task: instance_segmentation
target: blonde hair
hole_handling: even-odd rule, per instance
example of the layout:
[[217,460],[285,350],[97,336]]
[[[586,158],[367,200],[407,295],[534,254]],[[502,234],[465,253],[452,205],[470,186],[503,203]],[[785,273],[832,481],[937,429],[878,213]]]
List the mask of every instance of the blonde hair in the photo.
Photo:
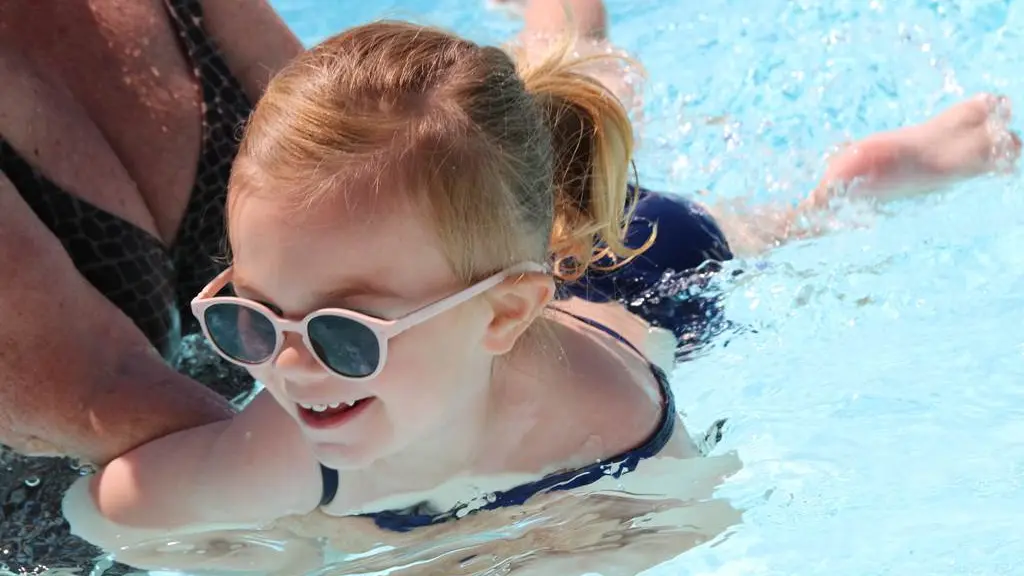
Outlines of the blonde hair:
[[261,177],[299,191],[297,206],[305,207],[325,197],[362,188],[374,190],[378,196],[401,194],[431,215],[454,272],[467,282],[518,261],[555,263],[555,274],[566,281],[577,278],[598,261],[620,262],[642,251],[625,245],[633,137],[628,115],[610,91],[579,69],[586,61],[570,56],[570,41],[558,46],[546,60],[517,69],[510,56],[498,48],[480,46],[438,29],[399,22],[378,22],[347,30],[303,53],[273,78],[249,121],[231,181],[232,195],[250,178]]

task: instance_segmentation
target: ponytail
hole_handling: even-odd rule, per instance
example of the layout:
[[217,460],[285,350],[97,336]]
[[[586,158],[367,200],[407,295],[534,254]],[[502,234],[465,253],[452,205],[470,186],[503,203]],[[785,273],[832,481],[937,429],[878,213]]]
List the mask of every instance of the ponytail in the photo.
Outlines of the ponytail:
[[536,63],[520,57],[520,75],[528,92],[540,107],[551,135],[554,161],[554,221],[549,242],[556,276],[567,281],[578,279],[591,267],[609,269],[620,266],[649,247],[655,238],[653,233],[644,245],[636,249],[626,246],[625,239],[634,204],[629,183],[634,142],[631,123],[624,108],[613,93],[582,69],[586,63],[616,57],[604,54],[582,58],[572,55],[573,39],[569,36],[544,59]]

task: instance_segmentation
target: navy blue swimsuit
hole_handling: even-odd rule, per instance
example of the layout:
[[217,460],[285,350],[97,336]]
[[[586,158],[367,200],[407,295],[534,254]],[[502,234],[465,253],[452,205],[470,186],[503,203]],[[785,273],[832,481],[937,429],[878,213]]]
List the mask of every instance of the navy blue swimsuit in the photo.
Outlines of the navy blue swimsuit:
[[573,296],[594,302],[617,301],[634,314],[652,325],[671,330],[679,342],[678,355],[682,356],[696,347],[707,343],[726,327],[719,298],[706,289],[709,281],[733,255],[724,234],[709,213],[697,203],[685,198],[639,188],[636,192],[633,220],[626,239],[627,247],[638,248],[648,241],[653,226],[657,226],[654,244],[624,266],[608,271],[590,269],[584,278],[561,287],[561,296]]
[[[670,329],[684,345],[690,339],[707,340],[713,333],[712,326],[719,317],[720,306],[717,300],[699,294],[709,275],[718,270],[721,263],[733,257],[726,239],[713,219],[698,205],[683,198],[639,189],[635,200],[634,225],[630,227],[627,245],[638,248],[648,240],[652,224],[658,226],[655,242],[647,251],[624,266],[608,272],[590,272],[583,280],[560,287],[560,297],[574,296],[597,302],[618,301],[651,324]],[[667,375],[657,366],[649,364],[661,390],[664,410],[652,435],[637,447],[622,454],[582,468],[555,473],[525,484],[478,499],[478,504],[462,503],[447,511],[435,510],[428,501],[408,508],[360,515],[372,519],[379,528],[395,532],[404,532],[449,521],[469,513],[521,505],[537,494],[574,489],[594,483],[607,476],[617,477],[635,470],[641,461],[656,456],[673,436],[677,414]],[[323,488],[320,506],[333,502],[339,487],[338,471],[322,466]],[[561,311],[578,320],[605,332],[639,353],[631,344],[614,331],[591,320]],[[724,420],[714,423],[709,434],[719,437]]]

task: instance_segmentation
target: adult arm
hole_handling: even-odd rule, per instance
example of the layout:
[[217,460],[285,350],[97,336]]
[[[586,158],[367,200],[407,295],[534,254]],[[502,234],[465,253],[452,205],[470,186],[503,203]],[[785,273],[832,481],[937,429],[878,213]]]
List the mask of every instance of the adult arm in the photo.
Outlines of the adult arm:
[[10,181],[0,172],[0,270],[4,271],[0,289],[0,442],[29,455],[70,455],[101,464],[136,446],[179,429],[228,418],[233,413],[228,403],[204,386],[175,372],[166,364],[135,324],[88,283],[77,271],[61,245],[24,202]]

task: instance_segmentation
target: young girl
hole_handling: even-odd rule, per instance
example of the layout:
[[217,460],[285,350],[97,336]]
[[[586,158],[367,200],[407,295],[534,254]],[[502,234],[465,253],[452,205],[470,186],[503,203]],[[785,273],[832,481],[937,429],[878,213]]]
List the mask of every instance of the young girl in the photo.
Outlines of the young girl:
[[[519,506],[539,494],[583,489],[604,477],[626,475],[659,459],[686,459],[700,454],[677,415],[665,370],[648,359],[652,338],[648,325],[616,302],[651,287],[666,271],[685,271],[733,256],[724,236],[706,210],[688,201],[635,188],[629,183],[633,132],[622,106],[562,51],[517,70],[508,54],[431,28],[390,21],[355,27],[306,52],[273,79],[249,122],[231,178],[228,224],[232,266],[197,296],[192,309],[222,356],[247,368],[266,388],[233,420],[175,433],[126,454],[69,490],[64,509],[75,533],[109,550],[177,532],[262,525],[281,517],[318,510],[335,517],[359,517],[386,532],[412,534],[488,510]],[[892,183],[931,183],[990,169],[995,140],[985,125],[997,100],[986,97],[968,102],[928,124],[865,141],[832,164],[830,179],[868,178],[876,197]],[[798,209],[773,211],[766,244],[800,233],[801,216],[826,208],[830,186],[824,186]],[[647,316],[679,334],[694,327],[685,303]],[[936,142],[971,154],[936,157]],[[473,490],[451,491],[460,479]]]

